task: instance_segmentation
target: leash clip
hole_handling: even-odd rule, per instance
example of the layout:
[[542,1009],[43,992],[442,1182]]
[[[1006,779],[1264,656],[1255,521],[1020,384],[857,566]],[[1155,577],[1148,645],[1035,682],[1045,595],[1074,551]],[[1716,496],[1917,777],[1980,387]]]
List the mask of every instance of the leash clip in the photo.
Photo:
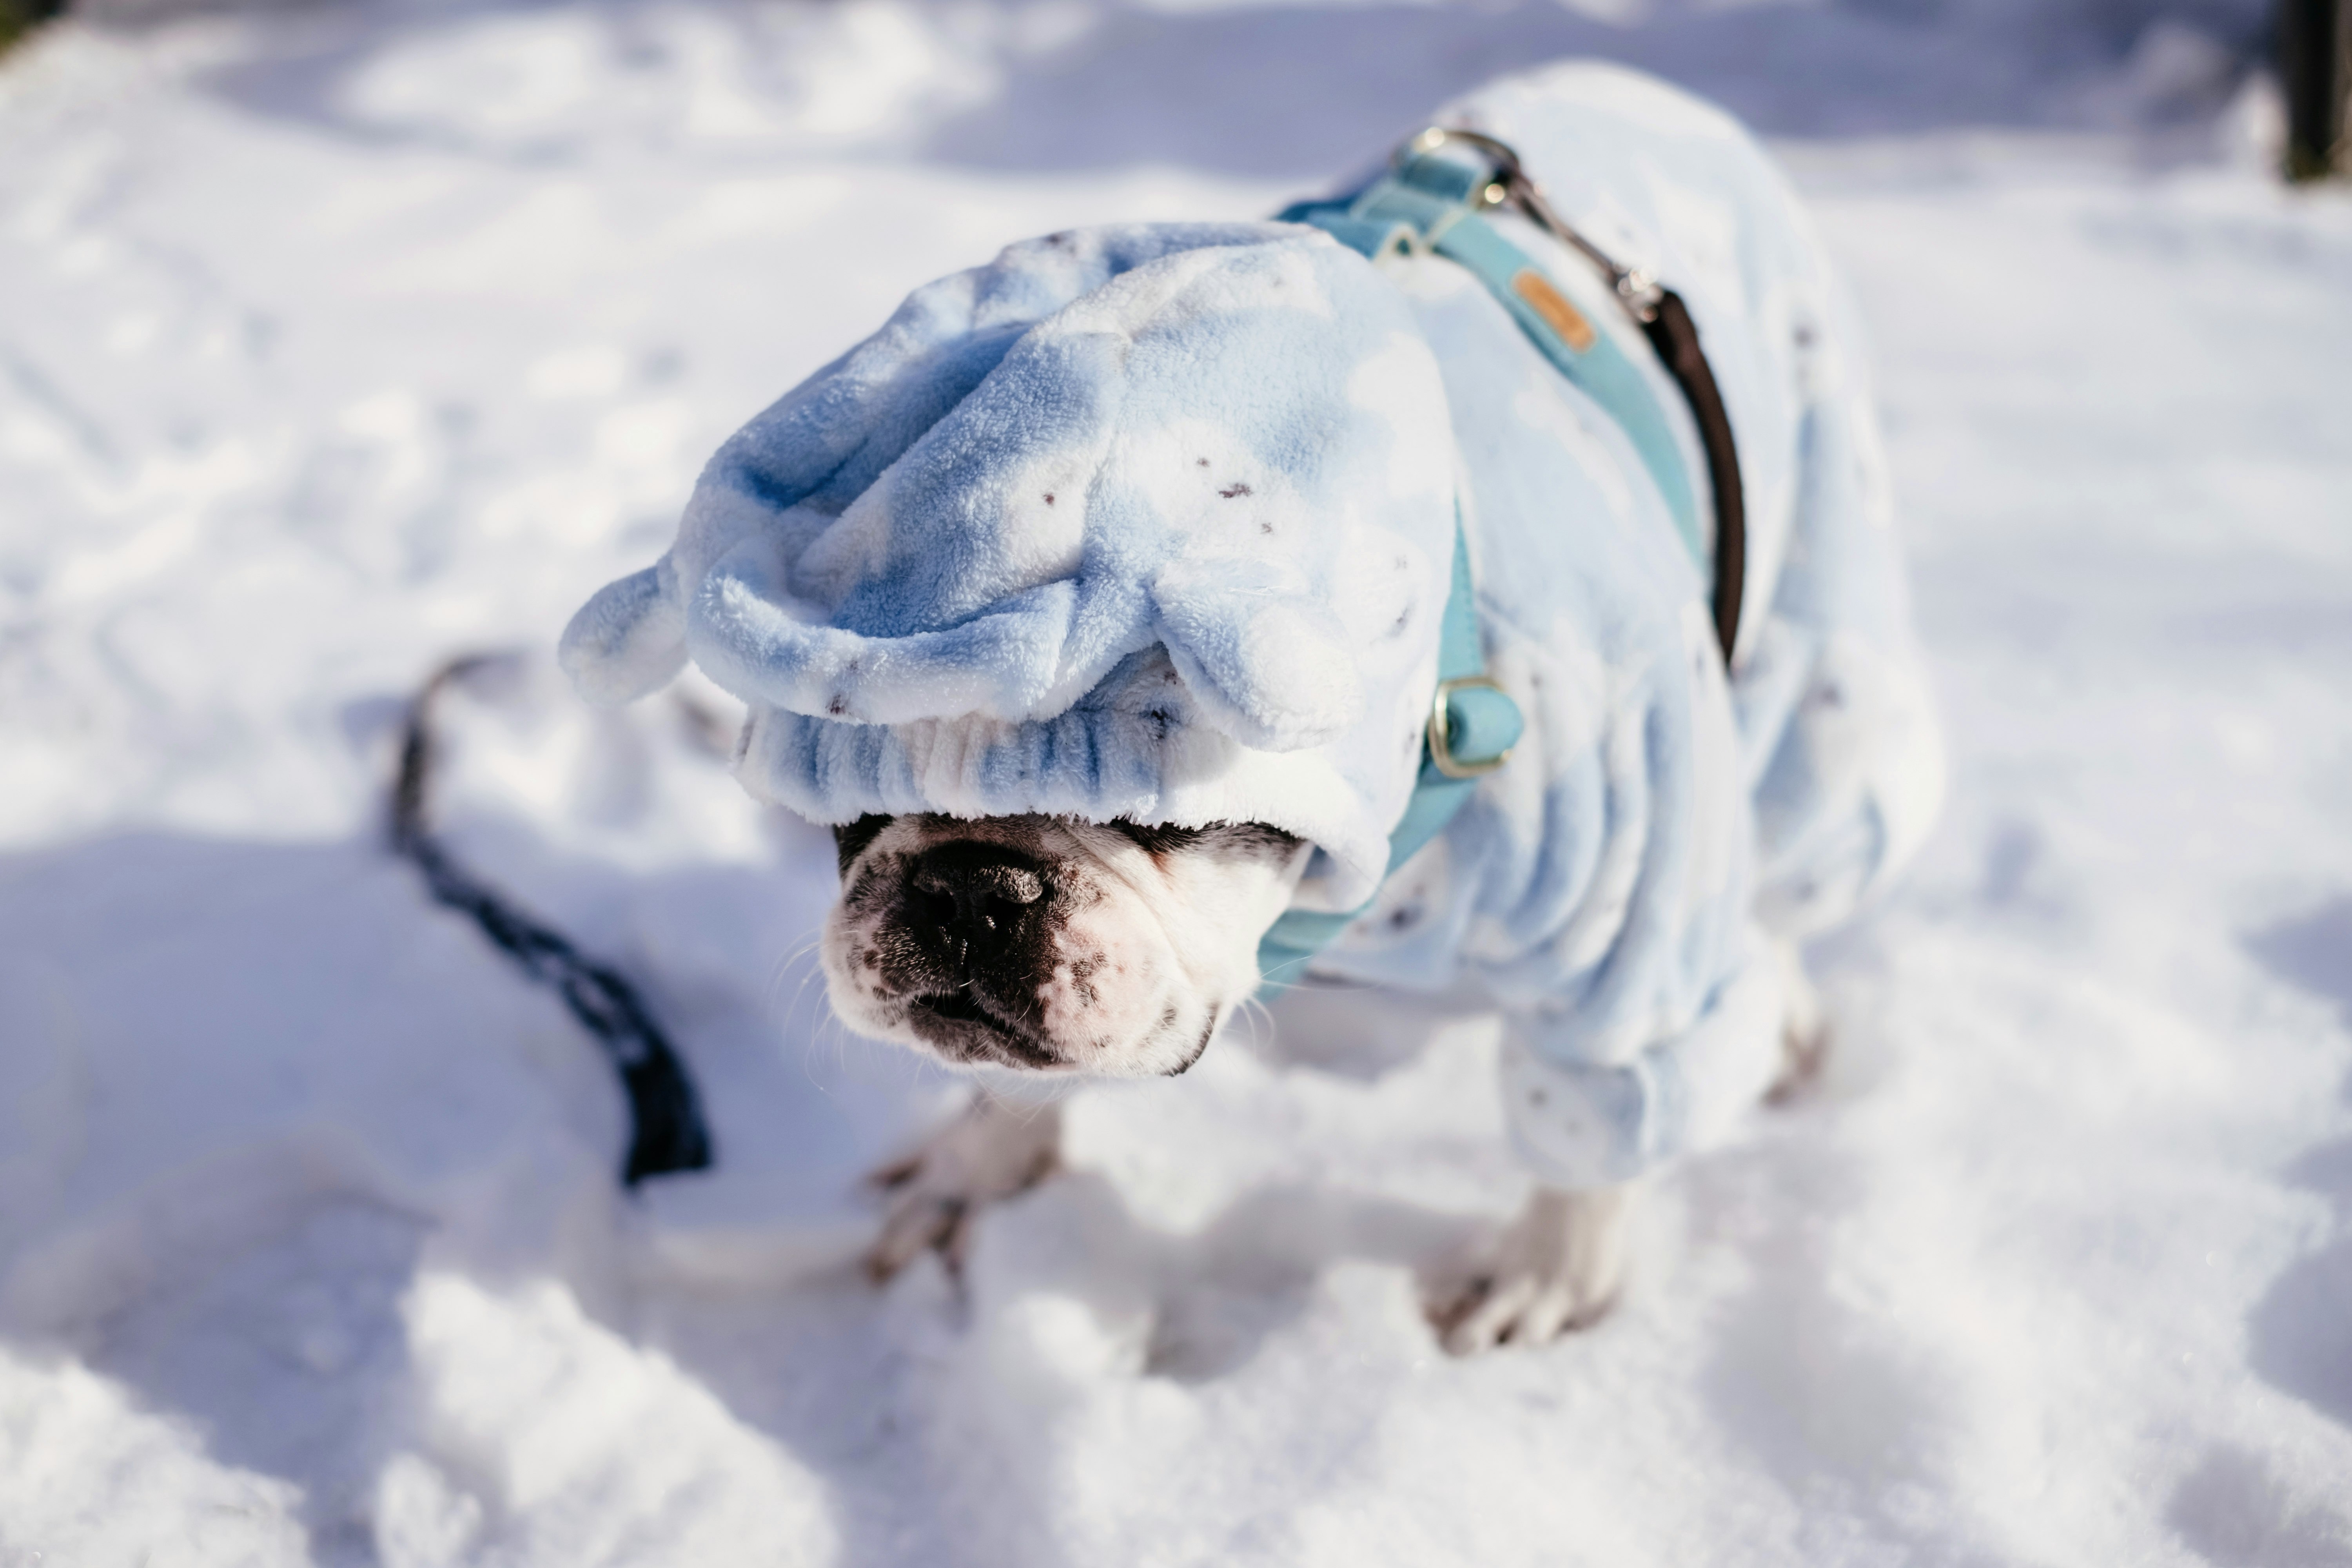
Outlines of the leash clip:
[[1657,319],[1665,290],[1643,269],[1624,265],[1585,237],[1553,209],[1532,177],[1527,174],[1515,149],[1496,137],[1461,128],[1432,124],[1400,145],[1391,155],[1391,166],[1400,169],[1414,158],[1430,155],[1455,142],[1473,149],[1488,162],[1492,177],[1470,197],[1475,207],[1511,205],[1558,241],[1580,254],[1605,276],[1623,307],[1636,322],[1646,327]]

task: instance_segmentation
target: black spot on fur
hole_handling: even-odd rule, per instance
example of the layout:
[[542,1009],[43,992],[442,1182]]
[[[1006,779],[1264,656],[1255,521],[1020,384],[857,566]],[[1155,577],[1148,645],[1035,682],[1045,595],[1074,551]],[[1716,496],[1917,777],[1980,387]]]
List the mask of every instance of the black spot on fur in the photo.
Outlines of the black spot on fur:
[[1091,977],[1100,966],[1101,954],[1097,952],[1086,958],[1074,961],[1070,967],[1072,988],[1079,997],[1083,1006],[1091,1008],[1099,1005],[1099,992],[1090,983]]
[[1249,496],[1255,493],[1247,484],[1237,481],[1229,488],[1221,489],[1218,493],[1223,499],[1232,499]]
[[833,830],[836,840],[839,872],[845,877],[857,858],[876,839],[894,818],[887,815],[867,815],[849,824],[835,826]]
[[1171,730],[1180,726],[1180,722],[1175,715],[1165,707],[1154,707],[1145,710],[1142,717],[1151,728],[1155,741],[1164,742]]
[[1045,492],[1043,497],[1045,504],[1051,506],[1055,503],[1055,496],[1054,492]]
[[1202,457],[1196,459],[1196,466],[1202,468],[1206,468],[1210,466],[1210,459],[1205,457]]
[[898,877],[898,857],[885,855],[856,865],[854,877],[844,889],[842,902],[845,909],[856,916],[870,913],[893,898]]
[[1181,1076],[1196,1064],[1207,1048],[1217,1026],[1218,1014],[1216,1007],[1213,1005],[1205,1026],[1198,1041],[1186,1059],[1169,1071],[1165,1076],[1171,1077]]

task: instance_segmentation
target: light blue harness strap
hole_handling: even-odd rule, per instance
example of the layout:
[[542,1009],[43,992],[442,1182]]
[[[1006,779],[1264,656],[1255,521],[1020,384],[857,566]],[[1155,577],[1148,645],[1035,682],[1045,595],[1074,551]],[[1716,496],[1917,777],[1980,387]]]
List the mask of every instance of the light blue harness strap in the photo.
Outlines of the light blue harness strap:
[[[1297,204],[1278,215],[1280,221],[1310,224],[1371,258],[1395,251],[1431,250],[1471,271],[1559,373],[1591,396],[1624,431],[1663,497],[1683,541],[1705,577],[1714,570],[1705,547],[1689,468],[1663,407],[1649,384],[1611,337],[1577,320],[1577,314],[1538,266],[1471,205],[1484,177],[1459,162],[1423,153],[1405,160],[1397,169],[1352,198]],[[1538,305],[1539,300],[1583,329],[1574,343]]]
[[[1408,159],[1354,197],[1293,205],[1278,220],[1313,225],[1370,258],[1432,251],[1470,270],[1561,374],[1586,393],[1622,426],[1666,504],[1679,534],[1704,578],[1714,574],[1701,532],[1691,475],[1665,414],[1646,380],[1610,337],[1592,328],[1530,258],[1480,216],[1477,195],[1486,178],[1460,163],[1422,153]],[[1519,739],[1524,721],[1513,700],[1486,679],[1465,539],[1457,526],[1453,577],[1442,632],[1438,693],[1420,776],[1402,816],[1391,835],[1390,875],[1444,828],[1475,789],[1477,777],[1444,763],[1468,763],[1475,772],[1491,771]],[[1261,942],[1259,966],[1267,997],[1297,982],[1307,963],[1371,905],[1343,912],[1286,910]]]
[[[1713,576],[1689,468],[1667,416],[1646,379],[1610,336],[1592,327],[1530,258],[1481,216],[1479,194],[1486,178],[1458,162],[1420,153],[1353,197],[1297,204],[1278,215],[1280,221],[1311,224],[1374,260],[1391,253],[1433,252],[1470,270],[1559,372],[1594,400],[1623,430],[1664,500],[1679,535],[1704,578]],[[1476,774],[1496,766],[1523,731],[1523,718],[1511,700],[1485,678],[1465,539],[1459,527],[1441,645],[1440,682],[1422,770],[1404,814],[1391,835],[1390,875],[1443,830],[1476,788]],[[1308,962],[1370,906],[1342,912],[1289,910],[1278,919],[1262,942],[1259,958],[1267,994],[1294,983]]]
[[[1480,774],[1498,764],[1523,734],[1524,720],[1514,700],[1484,679],[1484,658],[1465,535],[1457,524],[1449,592],[1441,624],[1438,686],[1432,728],[1440,728],[1444,753],[1454,762],[1480,771],[1465,774],[1446,773],[1426,742],[1421,771],[1404,813],[1390,835],[1391,850],[1384,876],[1392,874],[1445,827],[1475,789]],[[1289,910],[1278,918],[1261,942],[1258,964],[1268,998],[1297,981],[1307,964],[1369,907],[1343,912]]]

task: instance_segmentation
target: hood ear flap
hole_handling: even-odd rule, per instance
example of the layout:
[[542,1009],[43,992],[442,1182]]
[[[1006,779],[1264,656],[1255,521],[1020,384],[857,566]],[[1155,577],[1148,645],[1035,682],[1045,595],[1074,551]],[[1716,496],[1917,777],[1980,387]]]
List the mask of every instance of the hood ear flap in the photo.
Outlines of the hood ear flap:
[[585,700],[599,707],[620,707],[665,686],[681,671],[688,658],[684,616],[676,600],[670,558],[666,554],[658,563],[604,585],[576,613],[565,629],[559,648],[559,663]]
[[1213,726],[1246,746],[1267,752],[1291,752],[1325,744],[1350,729],[1365,711],[1362,681],[1348,630],[1318,598],[1301,592],[1284,593],[1254,579],[1247,563],[1227,560],[1173,562],[1160,573],[1152,588],[1159,634],[1175,668]]

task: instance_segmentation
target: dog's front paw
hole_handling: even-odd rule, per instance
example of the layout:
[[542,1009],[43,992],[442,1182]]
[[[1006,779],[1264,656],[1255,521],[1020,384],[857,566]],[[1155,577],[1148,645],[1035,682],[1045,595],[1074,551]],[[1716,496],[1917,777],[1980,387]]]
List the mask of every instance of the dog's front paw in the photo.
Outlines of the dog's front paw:
[[863,1258],[864,1269],[877,1283],[887,1281],[928,1249],[940,1251],[951,1271],[960,1271],[972,1221],[980,1208],[1035,1186],[1057,1167],[1062,1114],[1058,1103],[1022,1107],[984,1095],[908,1158],[875,1173],[871,1180],[888,1194],[888,1207],[880,1234]]
[[1458,1356],[1475,1353],[1504,1344],[1537,1345],[1598,1321],[1614,1303],[1623,1281],[1627,1232],[1634,1191],[1631,1184],[1575,1193],[1538,1187],[1517,1219],[1431,1301],[1428,1314],[1446,1350]]

